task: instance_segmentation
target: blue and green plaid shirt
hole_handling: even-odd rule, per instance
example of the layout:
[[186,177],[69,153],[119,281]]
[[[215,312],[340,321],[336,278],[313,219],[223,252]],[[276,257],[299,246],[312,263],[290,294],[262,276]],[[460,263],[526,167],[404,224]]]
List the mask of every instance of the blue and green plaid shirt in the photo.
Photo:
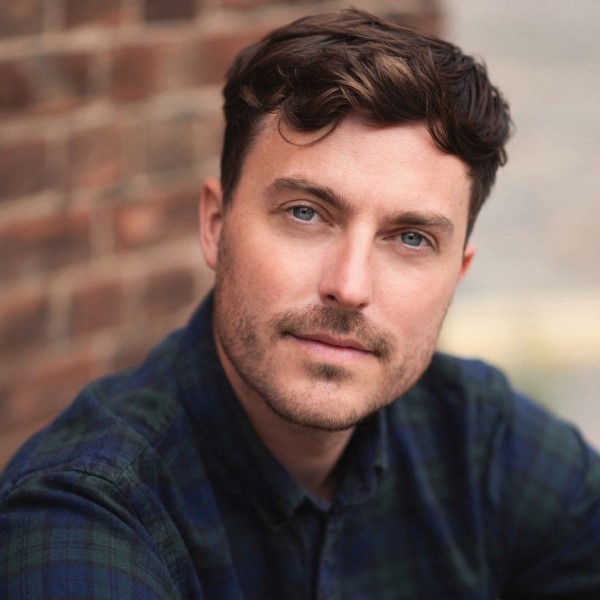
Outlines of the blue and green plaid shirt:
[[337,496],[329,505],[312,497],[299,487],[260,441],[238,403],[218,361],[211,332],[210,300],[206,301],[187,328],[168,337],[139,368],[91,384],[56,422],[26,445],[5,472],[0,490],[0,599],[106,598],[141,599],[201,598],[211,600],[374,599],[472,600],[561,598],[570,600],[600,598],[600,457],[586,446],[576,431],[512,391],[499,373],[482,364],[438,355],[414,389],[358,428],[343,458],[343,480]]

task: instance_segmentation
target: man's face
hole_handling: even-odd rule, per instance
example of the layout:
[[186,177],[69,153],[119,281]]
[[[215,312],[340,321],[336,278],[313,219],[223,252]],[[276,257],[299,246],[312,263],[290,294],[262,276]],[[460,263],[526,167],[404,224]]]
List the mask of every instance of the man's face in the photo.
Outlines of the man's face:
[[318,141],[319,135],[284,131],[281,137],[274,118],[268,119],[248,154],[237,189],[229,207],[224,211],[217,181],[206,183],[201,202],[201,240],[208,265],[216,270],[214,328],[218,351],[228,378],[246,410],[252,413],[261,403],[289,423],[324,430],[345,430],[407,391],[424,371],[433,353],[441,324],[455,289],[472,256],[471,248],[464,249],[470,188],[466,167],[460,160],[437,149],[423,123],[373,127],[349,116],[329,135]]

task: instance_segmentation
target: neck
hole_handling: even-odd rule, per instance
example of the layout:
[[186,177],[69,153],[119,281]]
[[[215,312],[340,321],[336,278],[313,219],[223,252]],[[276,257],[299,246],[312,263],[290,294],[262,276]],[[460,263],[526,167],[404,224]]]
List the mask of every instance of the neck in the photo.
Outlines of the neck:
[[255,431],[273,455],[287,470],[294,479],[312,495],[325,500],[332,500],[339,486],[340,478],[340,459],[354,432],[354,428],[340,431],[325,431],[296,424],[276,414],[260,395],[246,383],[231,363],[217,340],[217,352],[228,379]]
[[315,429],[293,423],[276,414],[256,391],[248,386],[238,374],[217,343],[218,353],[229,381],[257,434],[275,457],[301,486],[314,496],[326,500],[332,500],[338,488],[340,478],[339,461],[352,436],[354,428],[334,432]]
[[329,432],[312,429],[287,422],[277,415],[258,398],[256,403],[261,403],[261,409],[257,410],[255,405],[249,410],[244,401],[240,401],[258,434],[274,456],[288,471],[296,481],[314,496],[328,501],[332,500],[338,488],[340,479],[340,459],[352,436],[353,429],[337,432]]

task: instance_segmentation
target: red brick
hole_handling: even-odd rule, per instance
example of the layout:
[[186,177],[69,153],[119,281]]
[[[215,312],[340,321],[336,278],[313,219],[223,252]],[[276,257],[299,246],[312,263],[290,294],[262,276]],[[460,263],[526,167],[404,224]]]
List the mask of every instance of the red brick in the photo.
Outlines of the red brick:
[[422,5],[419,11],[408,12],[394,11],[386,13],[383,16],[404,26],[412,28],[430,35],[442,35],[442,23],[441,14],[434,2],[427,2]]
[[114,220],[117,248],[123,250],[150,246],[169,239],[178,239],[188,236],[196,235],[198,226],[198,191],[189,192],[155,198],[151,200],[119,208],[115,211]]
[[201,75],[198,70],[197,61],[197,41],[196,37],[186,37],[176,40],[161,40],[157,45],[157,50],[159,54],[159,60],[161,64],[161,86],[168,90],[195,87],[201,83]]
[[65,16],[65,23],[67,27],[75,27],[87,25],[111,25],[119,23],[123,20],[124,15],[121,9],[121,0],[65,0],[64,10]]
[[147,45],[132,45],[118,48],[112,54],[112,68],[110,88],[111,95],[114,100],[123,102],[138,101],[148,97],[158,90],[160,81],[159,71],[161,67],[157,47]]
[[114,125],[76,132],[67,143],[68,169],[68,183],[71,188],[104,187],[117,183],[123,175],[123,134],[121,129]]
[[19,142],[0,146],[0,201],[10,198],[24,196],[42,191],[51,184],[46,162],[48,151],[46,143],[40,139],[26,142]]
[[69,333],[74,337],[107,328],[116,326],[122,322],[124,315],[124,291],[122,286],[118,281],[94,285],[78,290],[74,293],[71,303]]
[[144,9],[145,19],[150,21],[174,20],[179,19],[190,19],[195,17],[196,13],[196,0],[144,0]]
[[91,227],[89,215],[81,213],[76,215],[66,214],[24,222],[9,224],[0,230],[0,281],[6,281],[16,276],[52,271],[88,260],[91,254],[91,243],[90,239]]
[[182,238],[186,235],[196,235],[198,230],[198,205],[200,189],[199,187],[187,192],[183,192],[168,196],[163,204],[164,210],[163,209],[164,226],[168,230],[170,239]]
[[[124,336],[111,360],[110,367],[111,371],[126,369],[140,364],[151,349],[169,333],[174,329],[183,325],[186,317],[181,315],[181,311],[192,310],[197,300],[194,294],[194,288],[189,289],[193,284],[194,274],[190,271],[189,279],[184,271],[180,277],[175,275],[172,280],[168,274],[158,274],[153,278],[152,283],[148,283],[145,293],[146,297],[140,298],[141,305],[135,316],[136,322],[132,324],[132,335]],[[179,287],[179,296],[172,299],[163,297],[169,290],[162,290],[156,291],[156,287],[161,285],[161,279],[166,286],[172,284]],[[151,303],[152,316],[148,313],[146,301]]]
[[43,0],[0,0],[0,37],[14,36],[41,33],[43,24]]
[[0,434],[2,441],[0,445],[0,470],[2,470],[12,456],[25,441],[35,433],[48,424],[52,417],[48,416],[44,418],[27,422],[19,426],[0,429]]
[[17,356],[21,353],[44,346],[47,342],[50,313],[50,303],[46,294],[35,294],[24,297],[4,298],[0,306],[0,357]]
[[71,403],[82,387],[103,372],[103,365],[99,365],[87,349],[83,348],[66,353],[47,353],[36,358],[30,357],[27,365],[19,370],[8,384],[8,398],[3,423],[3,428],[23,426],[23,424],[55,415],[62,409]]
[[277,0],[221,0],[221,5],[226,8],[250,9],[272,4],[284,3],[288,3],[296,4],[304,2],[311,2],[314,0],[289,0],[285,1]]
[[223,81],[226,72],[229,68],[234,58],[242,48],[261,39],[270,30],[269,26],[264,28],[249,28],[240,32],[213,35],[201,42],[198,49],[198,68],[202,81],[206,83],[219,83]]
[[[140,336],[140,338],[129,338],[122,341],[124,342],[117,350],[110,363],[110,371],[118,371],[130,368],[140,364],[154,345],[154,340],[151,341]],[[159,339],[163,337],[162,334]]]
[[152,275],[149,280],[144,295],[144,308],[150,318],[157,318],[162,316],[169,315],[189,305],[194,299],[194,277],[192,271],[188,269],[175,269]]
[[12,116],[16,113],[28,110],[36,113],[45,112],[60,112],[74,107],[84,102],[92,93],[92,72],[94,65],[94,58],[88,53],[77,52],[75,53],[58,53],[29,57],[18,60],[9,60],[0,62],[0,79],[2,83],[0,90],[0,116]]
[[194,120],[186,117],[179,117],[165,121],[150,123],[145,133],[145,165],[147,170],[161,172],[189,167],[193,165],[194,128]]
[[273,0],[221,0],[221,5],[226,8],[239,8],[243,9],[248,8],[253,8],[263,6],[272,3]]
[[35,92],[33,82],[24,68],[25,63],[13,60],[0,62],[0,79],[3,83],[0,87],[0,114],[20,110],[32,106],[35,102]]
[[150,245],[163,239],[166,234],[163,224],[163,207],[155,201],[151,202],[145,202],[117,209],[114,216],[114,221],[118,249],[128,249]]
[[63,95],[67,97],[72,97],[78,99],[83,99],[89,96],[94,91],[92,85],[94,62],[97,57],[88,53],[80,52],[73,52],[71,53],[63,53],[55,57],[55,61],[57,74],[57,78],[63,87]]
[[223,120],[220,112],[216,112],[212,115],[209,115],[203,118],[198,124],[196,135],[197,136],[196,143],[197,151],[202,158],[214,156],[220,157],[222,144],[223,132]]

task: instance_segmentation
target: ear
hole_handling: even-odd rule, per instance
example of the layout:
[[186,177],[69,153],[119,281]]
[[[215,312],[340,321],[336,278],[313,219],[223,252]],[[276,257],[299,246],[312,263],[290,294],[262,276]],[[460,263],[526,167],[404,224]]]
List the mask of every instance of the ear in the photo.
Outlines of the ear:
[[218,250],[224,214],[222,193],[220,181],[213,177],[209,177],[204,182],[199,203],[199,231],[200,243],[205,260],[210,269],[215,270],[217,265],[217,260]]
[[471,264],[476,252],[476,247],[473,243],[468,243],[465,248],[462,259],[462,262],[459,273],[457,283],[461,281],[467,272]]

